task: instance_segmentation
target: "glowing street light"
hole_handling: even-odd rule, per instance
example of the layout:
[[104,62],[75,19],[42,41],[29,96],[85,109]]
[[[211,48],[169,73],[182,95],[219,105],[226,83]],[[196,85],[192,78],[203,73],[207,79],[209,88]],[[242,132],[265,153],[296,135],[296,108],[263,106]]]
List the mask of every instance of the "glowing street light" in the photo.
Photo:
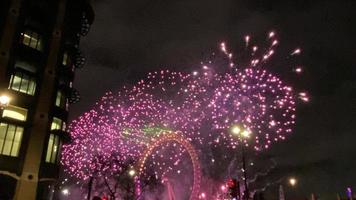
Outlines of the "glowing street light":
[[9,96],[5,95],[1,95],[0,98],[0,108],[3,109],[9,105],[10,101],[11,100]]
[[241,128],[238,126],[236,125],[232,127],[231,130],[232,134],[237,135],[239,135],[241,131]]
[[291,186],[295,186],[297,183],[297,179],[293,177],[291,177],[291,179],[290,177],[288,181]]
[[[244,199],[248,200],[249,196],[249,192],[248,188],[247,177],[246,162],[244,144],[241,144],[242,163],[243,164],[242,168],[243,176],[244,174],[243,178],[245,187]],[[251,134],[251,133],[249,130],[245,129],[241,129],[239,126],[235,125],[231,127],[231,133],[234,135],[239,136],[240,140],[245,139],[246,139],[250,138]]]
[[67,189],[63,189],[62,192],[63,195],[68,196],[69,194],[69,190]]
[[231,133],[234,135],[241,136],[243,138],[249,138],[251,134],[251,132],[249,130],[240,128],[240,126],[236,125],[235,125],[231,127]]
[[136,172],[134,169],[130,169],[128,173],[130,177],[131,175],[131,177],[135,176]]
[[249,138],[251,134],[251,132],[247,130],[244,130],[241,132],[241,136],[244,138]]

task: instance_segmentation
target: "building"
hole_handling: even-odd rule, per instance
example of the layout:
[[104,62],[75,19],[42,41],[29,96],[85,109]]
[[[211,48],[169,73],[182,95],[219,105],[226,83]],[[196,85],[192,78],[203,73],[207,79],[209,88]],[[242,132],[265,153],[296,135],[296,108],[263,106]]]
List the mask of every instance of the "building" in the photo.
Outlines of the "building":
[[48,192],[54,188],[59,172],[59,157],[62,144],[70,141],[69,134],[65,131],[69,104],[79,100],[78,92],[72,86],[75,69],[83,66],[84,59],[78,48],[81,37],[87,34],[94,19],[94,12],[88,0],[0,0],[0,96],[10,98],[10,104],[1,106],[0,112],[0,199],[30,200],[35,199],[49,199]]

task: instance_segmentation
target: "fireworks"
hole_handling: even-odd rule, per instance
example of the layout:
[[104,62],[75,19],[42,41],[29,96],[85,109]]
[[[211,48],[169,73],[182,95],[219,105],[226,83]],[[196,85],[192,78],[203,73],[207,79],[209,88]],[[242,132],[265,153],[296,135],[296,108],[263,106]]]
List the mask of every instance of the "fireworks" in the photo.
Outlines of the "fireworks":
[[[279,44],[275,32],[270,32],[267,37],[268,47],[259,47],[253,44],[251,35],[244,38],[245,43],[244,47],[250,58],[242,62],[229,51],[225,43],[221,43],[220,47],[223,57],[213,54],[216,57],[206,62],[202,62],[201,68],[188,73],[163,70],[149,73],[146,78],[129,88],[125,87],[117,94],[109,92],[98,102],[94,109],[86,113],[71,124],[70,129],[73,142],[63,147],[63,154],[62,164],[66,167],[66,171],[73,176],[84,179],[94,176],[109,176],[120,172],[125,164],[137,161],[152,142],[160,138],[161,134],[168,131],[179,132],[190,142],[195,145],[197,149],[208,146],[212,148],[236,148],[238,144],[248,146],[258,151],[270,147],[273,143],[286,138],[292,131],[295,124],[296,114],[296,103],[298,99],[307,102],[309,98],[306,92],[296,92],[294,88],[283,81],[283,77],[277,76],[264,67],[265,63],[274,55]],[[146,165],[154,170],[156,177],[164,180],[171,172],[182,173],[181,164],[182,156],[187,153],[183,145],[176,142],[163,143],[151,150],[149,155],[144,155],[145,159],[150,155],[152,159]],[[248,139],[232,133],[232,129],[235,125],[243,135],[248,135]],[[302,53],[299,48],[289,53],[287,57],[293,57]],[[304,70],[299,66],[295,66],[291,70],[298,74]]]
[[[259,150],[264,147],[267,148],[272,141],[277,141],[285,138],[285,133],[290,133],[295,122],[295,106],[294,95],[290,87],[284,85],[282,81],[265,70],[247,68],[242,71],[239,71],[234,75],[227,74],[220,83],[219,87],[216,88],[214,93],[208,106],[210,112],[212,123],[212,129],[220,131],[221,137],[225,140],[229,140],[231,145],[235,145],[239,141],[233,139],[234,136],[229,133],[229,127],[235,124],[239,125],[244,129],[249,131],[255,139],[243,141],[247,144],[253,144],[255,149]],[[220,137],[216,136],[217,140]]]

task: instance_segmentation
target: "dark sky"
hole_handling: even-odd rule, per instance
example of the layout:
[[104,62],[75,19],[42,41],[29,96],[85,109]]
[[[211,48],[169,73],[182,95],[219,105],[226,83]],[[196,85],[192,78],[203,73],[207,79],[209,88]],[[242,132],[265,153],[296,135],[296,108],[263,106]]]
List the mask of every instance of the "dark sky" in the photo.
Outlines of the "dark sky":
[[[145,73],[154,69],[167,68],[185,70],[193,67],[222,40],[234,43],[245,34],[262,35],[272,29],[278,32],[283,44],[290,47],[299,46],[303,48],[302,60],[306,69],[305,78],[299,81],[299,86],[306,87],[313,97],[309,105],[299,106],[297,125],[293,135],[285,142],[275,145],[270,151],[263,153],[275,158],[279,166],[271,173],[280,177],[293,175],[299,178],[298,188],[287,191],[294,196],[301,192],[307,196],[313,191],[324,199],[335,199],[337,191],[344,195],[346,186],[353,186],[356,192],[356,24],[356,0],[210,0],[132,0],[128,1],[118,0],[93,0],[93,6],[97,16],[88,36],[83,39],[81,47],[87,58],[87,65],[76,73],[75,87],[81,92],[82,101],[72,107],[72,119],[90,108],[106,91],[119,89],[123,84],[129,84],[142,77]],[[277,196],[277,190],[271,188],[270,192]]]

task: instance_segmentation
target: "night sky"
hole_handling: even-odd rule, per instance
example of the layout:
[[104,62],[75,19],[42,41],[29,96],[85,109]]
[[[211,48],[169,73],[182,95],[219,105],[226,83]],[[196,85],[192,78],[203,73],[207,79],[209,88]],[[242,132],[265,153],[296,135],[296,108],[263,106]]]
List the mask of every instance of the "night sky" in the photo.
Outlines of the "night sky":
[[[144,77],[148,71],[165,68],[188,71],[197,67],[201,59],[208,53],[215,49],[220,41],[226,41],[232,46],[246,34],[261,36],[272,30],[277,31],[282,44],[291,47],[299,46],[303,49],[302,62],[306,70],[304,76],[298,82],[298,86],[306,88],[313,98],[308,105],[300,105],[298,111],[297,127],[287,141],[277,144],[270,150],[261,154],[260,157],[271,157],[277,161],[277,165],[263,181],[284,177],[295,176],[300,181],[295,189],[285,188],[290,197],[309,196],[313,192],[323,199],[336,199],[336,192],[344,196],[347,185],[353,187],[356,193],[356,29],[356,0],[350,0],[226,0],[181,0],[177,1],[161,0],[94,0],[92,4],[96,13],[96,19],[88,36],[83,39],[81,48],[87,59],[86,67],[77,71],[74,85],[80,92],[82,101],[72,106],[71,118],[73,119],[92,107],[95,102],[108,90],[117,90],[124,85],[131,84]],[[273,186],[267,192],[276,199],[278,194],[277,187]]]

